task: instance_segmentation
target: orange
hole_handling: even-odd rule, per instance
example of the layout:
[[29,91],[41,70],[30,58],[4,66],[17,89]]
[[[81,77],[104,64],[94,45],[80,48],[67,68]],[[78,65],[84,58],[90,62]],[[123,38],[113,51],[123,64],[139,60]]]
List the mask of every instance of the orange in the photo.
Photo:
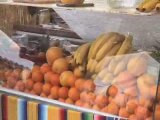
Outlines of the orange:
[[53,99],[58,99],[59,97],[58,93],[59,89],[59,87],[57,86],[53,86],[51,89],[51,95]]
[[51,67],[46,63],[44,64],[40,67],[40,70],[43,75],[44,74],[50,71],[51,71]]
[[86,80],[84,83],[84,90],[94,92],[96,86],[95,85],[93,81],[91,80]]
[[104,106],[108,105],[108,101],[109,103],[108,98],[107,96],[99,95],[98,95],[95,100],[95,103],[101,108],[106,107]]
[[51,84],[47,83],[46,82],[43,86],[42,90],[45,95],[49,95],[50,93],[50,89],[52,88]]
[[83,102],[81,100],[77,100],[75,103],[75,105],[82,107],[83,106]]
[[40,71],[40,66],[36,65],[34,65],[32,69],[32,73],[38,71]]
[[9,88],[14,88],[16,86],[17,80],[13,77],[8,77],[7,79],[7,83]]
[[40,96],[43,97],[47,98],[46,94],[45,93],[41,93]]
[[69,64],[65,58],[59,58],[55,60],[52,66],[52,71],[53,71],[58,74],[62,74],[61,73],[68,70],[68,68]]
[[110,104],[113,100],[113,97],[109,96],[108,99],[108,100]]
[[14,71],[10,69],[8,70],[4,73],[5,78],[8,78],[11,74],[11,73]]
[[137,119],[135,114],[131,114],[129,117],[129,120],[136,120]]
[[40,82],[38,82],[34,84],[33,89],[37,95],[40,95],[42,91],[43,84]]
[[73,75],[69,77],[67,81],[68,86],[73,87],[75,84],[75,82],[77,78]]
[[125,108],[120,108],[119,113],[119,115],[120,117],[129,118],[129,114],[130,115]]
[[77,78],[81,78],[84,77],[84,70],[80,67],[76,67],[74,70],[73,74],[74,72],[74,74]]
[[67,81],[68,83],[68,79],[72,76],[73,76],[73,72],[69,71],[64,71],[60,76],[60,84],[63,86],[68,86]]
[[130,114],[133,114],[135,111],[137,107],[137,104],[135,100],[130,100],[127,102],[126,109]]
[[18,69],[13,70],[12,74],[14,78],[15,77],[16,79],[20,79],[21,74],[22,70],[17,68]]
[[112,85],[111,85],[108,89],[107,91],[109,96],[114,97],[116,96],[118,92],[118,88],[116,86]]
[[27,89],[25,89],[24,91],[25,93],[29,93],[31,92]]
[[57,74],[52,74],[50,77],[50,82],[51,84],[56,86],[60,85],[60,76]]
[[59,97],[65,99],[68,97],[68,91],[69,91],[67,87],[61,87],[58,92]]
[[17,82],[16,86],[18,89],[18,90],[23,92],[25,89],[25,83],[24,85],[23,80],[22,82],[21,80]]
[[93,105],[95,101],[96,97],[96,95],[94,93],[90,92],[89,94],[88,92],[87,98],[87,102],[89,102],[89,104]]
[[26,82],[26,87],[28,90],[32,90],[33,89],[34,81],[32,79],[28,79]]
[[83,89],[83,88],[85,81],[84,79],[77,79],[75,82],[75,86],[78,90],[82,91]]
[[100,111],[100,107],[99,109],[98,105],[94,104],[96,105],[93,105],[92,109],[99,111]]
[[58,47],[51,47],[47,50],[46,54],[46,58],[49,65],[52,65],[55,60],[59,58],[63,57],[63,49]]
[[80,93],[78,89],[74,87],[70,88],[70,89],[68,93],[69,98],[70,98],[74,101],[76,101],[80,99]]
[[105,107],[100,111],[105,112],[107,113],[108,111],[108,107],[107,106]]
[[31,92],[30,90],[30,94],[35,95],[36,95],[36,93],[33,89]]
[[68,98],[65,100],[65,103],[72,104],[74,104],[74,101],[72,99]]
[[50,71],[46,73],[45,73],[44,77],[45,83],[50,83],[50,79],[53,73],[54,72]]
[[65,102],[65,99],[61,98],[59,98],[58,101],[63,102]]
[[89,103],[85,103],[84,102],[83,107],[88,108],[92,108],[92,107]]
[[36,71],[32,73],[32,80],[35,82],[43,82],[43,75],[40,71]]
[[52,95],[51,94],[47,97],[50,99],[53,99]]
[[114,115],[118,115],[119,109],[118,105],[113,102],[109,104],[108,104],[107,108],[107,112]]
[[86,102],[87,101],[88,93],[85,91],[80,93],[80,99],[83,101],[81,102]]

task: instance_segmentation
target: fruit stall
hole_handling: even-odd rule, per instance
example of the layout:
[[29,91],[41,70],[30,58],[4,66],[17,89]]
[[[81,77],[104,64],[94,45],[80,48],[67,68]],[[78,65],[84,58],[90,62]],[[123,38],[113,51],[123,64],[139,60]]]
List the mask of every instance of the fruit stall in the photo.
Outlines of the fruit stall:
[[159,0],[128,0],[117,3],[113,0],[71,0],[66,0],[56,1],[52,0],[46,1],[42,0],[32,1],[12,0],[14,1],[0,1],[0,35],[0,120],[160,120],[160,88],[159,84],[160,74],[160,40],[159,42],[160,35],[159,30],[160,26],[159,17],[160,4]]

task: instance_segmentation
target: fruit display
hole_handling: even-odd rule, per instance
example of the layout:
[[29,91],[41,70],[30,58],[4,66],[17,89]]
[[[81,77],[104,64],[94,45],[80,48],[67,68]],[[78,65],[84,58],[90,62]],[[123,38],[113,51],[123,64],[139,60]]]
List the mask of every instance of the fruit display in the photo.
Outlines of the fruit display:
[[[101,35],[94,41],[90,43],[86,43],[80,46],[73,54],[73,56],[67,56],[61,47],[50,47],[46,52],[46,63],[35,65],[30,69],[17,67],[17,68],[8,69],[3,72],[0,72],[0,77],[3,84],[2,85],[3,87],[16,90],[30,94],[40,96],[45,98],[52,99],[65,103],[74,105],[107,113],[125,118],[129,118],[131,120],[147,120],[151,118],[154,113],[157,119],[158,120],[159,116],[158,112],[154,112],[154,102],[156,98],[157,87],[159,70],[158,65],[159,63],[152,59],[148,54],[144,52],[140,53],[129,54],[132,50],[132,36],[130,35],[125,36],[121,34],[113,32],[105,33]],[[100,89],[104,91],[101,92],[96,90],[99,84],[100,85]],[[158,91],[157,98],[160,101],[160,96]],[[159,111],[159,107],[155,108]]]
[[160,1],[158,0],[143,0],[142,4],[141,2],[140,4],[136,9],[141,12],[150,12],[154,10],[155,8],[158,12],[159,11],[160,5]]
[[103,65],[107,63],[105,59],[106,57],[110,56],[126,54],[131,52],[132,50],[132,39],[133,39],[131,35],[124,36],[124,35],[115,32],[111,32],[109,33],[105,33],[97,37],[95,41],[92,41],[92,43],[87,43],[81,46],[76,50],[74,54],[74,58],[76,65],[81,67],[82,69],[82,71],[86,71],[88,73],[92,75],[99,73],[102,68]]

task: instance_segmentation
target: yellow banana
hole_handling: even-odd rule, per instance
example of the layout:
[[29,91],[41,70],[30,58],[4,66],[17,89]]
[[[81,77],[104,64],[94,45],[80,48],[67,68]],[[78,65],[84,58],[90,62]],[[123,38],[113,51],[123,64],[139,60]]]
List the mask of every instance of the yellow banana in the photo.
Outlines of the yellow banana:
[[110,39],[113,35],[118,35],[118,33],[112,32],[104,34],[103,34],[98,37],[95,43],[95,45],[93,51],[92,49],[93,53],[91,57],[92,58],[94,59],[96,56],[97,51]]
[[97,64],[97,62],[98,61],[94,60],[93,61],[90,68],[90,73],[94,73],[95,72],[95,68]]
[[123,43],[119,43],[114,46],[113,47],[107,54],[106,56],[111,56],[116,55],[116,54],[120,48],[122,44]]
[[159,2],[156,6],[156,10],[159,11],[160,11],[160,4]]
[[125,37],[125,39],[122,44],[120,48],[117,53],[117,55],[125,54],[129,52],[129,51],[132,47],[132,43],[133,37],[130,35],[129,35]]
[[111,59],[111,57],[106,57],[104,58],[96,65],[95,72],[98,73],[105,67],[108,65]]
[[88,58],[87,56],[88,60],[88,62],[91,57],[93,53],[93,51],[95,44],[96,41],[93,41],[91,44],[91,46],[88,53]]
[[89,71],[91,71],[91,67],[93,62],[93,59],[89,59],[87,66],[87,71],[91,72]]
[[151,0],[145,0],[141,3],[140,4],[136,9],[137,10],[141,12],[144,12],[143,5],[144,7],[144,3],[145,4]]
[[114,34],[111,38],[107,40],[107,41],[100,49],[96,55],[96,60],[99,61],[104,58],[111,48],[116,44],[123,41],[124,40],[124,36],[122,35]]
[[76,63],[79,64],[84,64],[82,63],[88,59],[86,59],[87,57],[90,46],[90,43],[87,43],[85,44],[79,47],[81,48],[78,50],[78,53]]
[[156,6],[159,1],[160,0],[152,0],[148,1],[147,3],[145,3],[143,7],[145,13],[146,12],[150,12],[155,9]]

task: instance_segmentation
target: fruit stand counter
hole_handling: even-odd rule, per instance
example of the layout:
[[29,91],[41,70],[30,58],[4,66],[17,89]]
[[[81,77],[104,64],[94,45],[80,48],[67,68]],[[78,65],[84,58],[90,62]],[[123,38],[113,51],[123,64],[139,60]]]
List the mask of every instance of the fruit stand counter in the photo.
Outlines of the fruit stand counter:
[[123,118],[108,114],[106,114],[96,111],[74,106],[56,101],[47,99],[40,97],[27,94],[20,92],[15,91],[3,88],[0,88],[0,94],[1,92],[0,99],[1,104],[0,115],[1,115],[0,120],[125,120],[127,119]]

